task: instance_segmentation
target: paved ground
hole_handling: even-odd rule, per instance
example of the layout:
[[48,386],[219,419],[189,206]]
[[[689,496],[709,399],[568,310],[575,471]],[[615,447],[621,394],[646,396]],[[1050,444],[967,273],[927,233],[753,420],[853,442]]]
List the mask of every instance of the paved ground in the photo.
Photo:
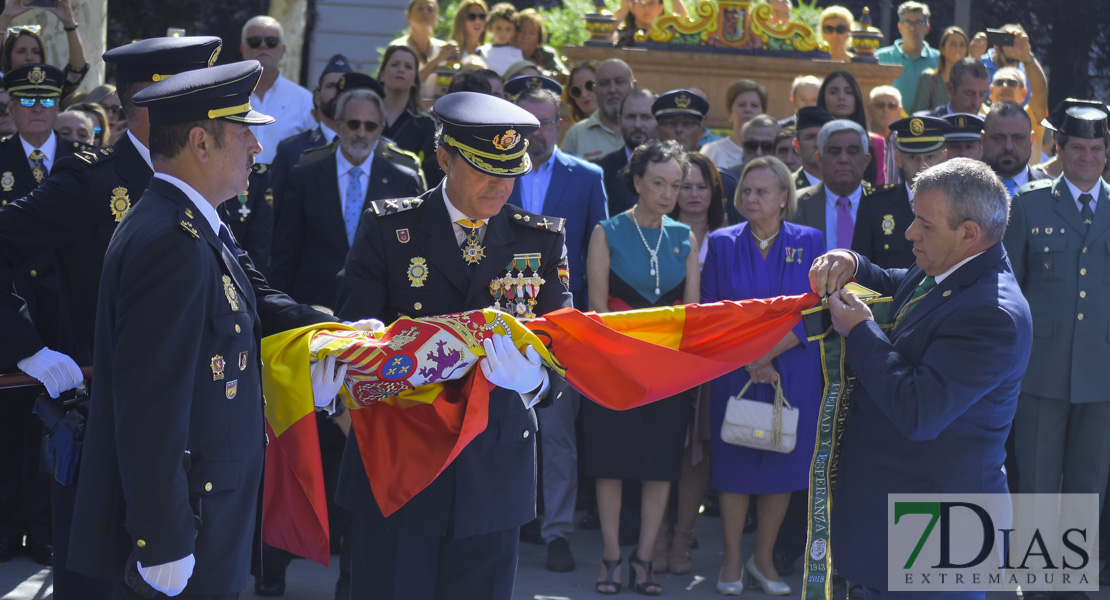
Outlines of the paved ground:
[[[576,600],[586,598],[598,599],[603,598],[593,588],[599,572],[601,544],[600,533],[595,530],[578,532],[572,542],[572,549],[579,567],[571,573],[551,573],[544,568],[546,552],[543,546],[522,544],[514,600]],[[720,523],[718,518],[702,517],[694,533],[702,546],[694,552],[694,573],[686,576],[664,575],[657,577],[664,587],[664,596],[692,600],[719,598],[715,589],[721,550]],[[52,598],[50,570],[42,568],[23,556],[0,566],[0,600],[38,600]],[[329,600],[333,597],[335,581],[338,575],[338,557],[334,557],[330,570],[308,560],[295,560],[288,571],[286,600]],[[800,572],[786,579],[797,593],[789,597],[797,598],[800,593]],[[1110,600],[1110,587],[1091,594],[1091,600]],[[743,597],[752,598],[770,597],[757,590],[745,590]],[[749,555],[754,536],[748,535],[745,539],[745,556]],[[988,595],[989,600],[1013,598],[1010,594],[994,593]],[[622,578],[627,579],[627,556],[633,549],[627,546],[624,550],[625,563]],[[243,598],[256,598],[250,588],[243,593]],[[628,598],[629,591],[621,593]]]

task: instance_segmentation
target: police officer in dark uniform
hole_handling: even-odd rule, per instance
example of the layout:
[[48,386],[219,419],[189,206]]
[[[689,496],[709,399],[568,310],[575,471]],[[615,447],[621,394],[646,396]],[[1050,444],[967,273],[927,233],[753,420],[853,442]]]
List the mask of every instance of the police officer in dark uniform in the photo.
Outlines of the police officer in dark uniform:
[[980,115],[965,113],[953,113],[942,116],[948,124],[948,129],[945,135],[946,139],[946,149],[948,158],[966,157],[978,160],[982,160],[982,133],[984,121]]
[[855,222],[851,249],[883,268],[909,268],[916,263],[912,242],[906,239],[905,232],[914,218],[912,206],[912,182],[919,172],[946,160],[945,137],[948,125],[944,119],[917,116],[898,120],[889,125],[895,136],[894,146],[897,161],[902,173],[902,182],[887,185],[861,198]]
[[[440,98],[433,109],[442,124],[437,136],[437,158],[447,175],[440,185],[417,198],[377,201],[364,213],[339,281],[338,315],[347,320],[373,317],[389,322],[403,315],[422,317],[493,306],[490,281],[516,272],[522,255],[531,255],[544,282],[532,298],[536,304],[520,314],[543,314],[572,304],[568,279],[559,272],[567,266],[562,219],[531,214],[507,203],[515,178],[531,170],[526,138],[540,126],[533,115],[495,96],[459,91]],[[340,472],[338,502],[354,512],[352,598],[508,600],[511,596],[517,561],[519,527],[536,517],[536,417],[530,405],[553,394],[548,376],[531,352],[525,357],[510,344],[501,351],[487,343],[487,351],[497,352],[500,358],[488,366],[507,361],[519,367],[486,374],[499,388],[490,392],[489,424],[427,488],[386,519],[374,499],[354,436],[349,437]]]
[[[26,533],[26,552],[36,562],[50,566],[52,559],[49,477],[39,470],[41,423],[32,414],[32,407],[40,389],[12,389],[0,391],[0,561],[10,560],[21,547]],[[58,160],[85,148],[82,144],[62,139],[53,132],[64,76],[61,70],[45,64],[29,64],[9,71],[3,85],[9,94],[8,108],[18,133],[0,139],[0,203],[5,204],[36,189]],[[55,259],[48,253],[42,253],[17,268],[10,276],[14,281],[16,291],[26,303],[35,330],[44,343],[57,349],[61,327],[59,320],[59,285]],[[15,356],[10,353],[0,366],[0,372],[10,372],[20,368],[45,377],[55,353],[44,348],[38,353]],[[59,379],[80,380],[81,376],[75,365],[69,365]],[[57,399],[61,383],[51,386],[48,392]]]
[[[78,364],[91,365],[96,298],[105,251],[115,228],[142,194],[153,173],[146,147],[149,125],[145,109],[136,108],[130,99],[137,91],[153,82],[190,69],[204,68],[215,62],[221,43],[218,37],[151,38],[111,50],[104,55],[105,62],[117,65],[118,94],[129,121],[129,130],[113,147],[92,149],[58,160],[41,186],[26,196],[0,206],[0,279],[9,268],[18,268],[41,253],[52,252],[59,266],[62,313],[52,318],[63,324],[57,346],[49,346],[21,310],[24,301],[10,292],[6,281],[0,291],[0,330],[6,331],[6,343],[0,346],[0,362],[13,363],[34,356],[50,358],[41,372],[28,373],[62,391],[80,383]],[[70,571],[66,565],[69,535],[76,484],[67,486],[51,481],[52,537],[55,551],[53,573],[54,594],[59,600],[108,598],[109,587]]]
[[[78,499],[83,519],[74,521],[70,559],[74,570],[115,582],[117,598],[142,598],[150,589],[181,598],[236,598],[248,580],[265,445],[260,353],[260,337],[280,330],[324,321],[328,318],[267,287],[216,214],[216,207],[246,185],[253,159],[262,149],[249,127],[273,123],[273,119],[250,109],[250,97],[263,69],[254,60],[178,74],[136,94],[132,100],[149,111],[151,154],[156,171],[141,201],[117,229],[105,257],[98,308],[94,364],[99,377],[91,401]],[[325,403],[335,397],[342,380],[314,390]]]

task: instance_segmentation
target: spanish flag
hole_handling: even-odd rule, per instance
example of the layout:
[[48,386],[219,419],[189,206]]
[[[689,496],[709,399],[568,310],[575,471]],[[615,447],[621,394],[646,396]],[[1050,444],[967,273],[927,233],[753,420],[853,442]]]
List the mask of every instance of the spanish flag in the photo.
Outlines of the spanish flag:
[[484,354],[481,341],[494,334],[511,333],[519,349],[532,344],[547,366],[583,395],[609,408],[625,410],[677,394],[762,357],[799,321],[801,311],[817,304],[816,295],[806,295],[768,299],[656,308],[601,314],[562,309],[525,323],[491,309],[415,320],[402,317],[378,336],[336,324],[319,324],[270,336],[263,340],[264,384],[268,437],[263,528],[265,542],[328,565],[328,524],[308,363],[331,354],[348,364],[347,382],[341,395],[350,415],[376,502],[386,515],[392,514],[432,481],[487,424],[489,384],[475,365]]

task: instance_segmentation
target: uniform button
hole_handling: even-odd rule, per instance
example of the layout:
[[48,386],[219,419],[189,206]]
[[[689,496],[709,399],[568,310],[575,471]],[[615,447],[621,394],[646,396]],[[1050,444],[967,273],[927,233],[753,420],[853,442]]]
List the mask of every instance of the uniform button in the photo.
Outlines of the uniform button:
[[884,244],[884,250],[888,250],[890,249],[889,244]]
[[29,273],[31,277],[37,277],[37,270],[32,269]]
[[1082,253],[1086,254],[1087,252],[1088,254],[1088,249],[1089,248],[1085,247],[1082,249]]
[[1047,246],[1044,247],[1044,252],[1046,253],[1050,252],[1050,248]]
[[1085,298],[1086,296],[1086,292],[1084,291],[1080,291],[1079,293],[1079,297],[1081,298]]
[[236,333],[240,333],[241,332],[241,328],[240,325],[236,324],[234,327]]
[[205,491],[209,491],[209,492],[213,489],[213,485],[211,482],[207,482],[205,485]]
[[522,436],[525,440],[526,439],[529,437],[530,433],[528,430],[524,430],[522,434]]
[[1087,271],[1086,268],[1081,268],[1080,270],[1080,274],[1081,276],[1085,276]]
[[136,545],[140,548],[145,548],[146,544],[145,540],[141,539],[137,539]]
[[8,203],[5,199],[4,201],[0,201],[0,206],[6,205]]
[[1077,316],[1077,319],[1081,321],[1084,319],[1084,315],[1081,313],[1080,312]]
[[422,303],[418,302],[416,302],[415,304],[414,302],[413,308],[418,311],[422,309]]

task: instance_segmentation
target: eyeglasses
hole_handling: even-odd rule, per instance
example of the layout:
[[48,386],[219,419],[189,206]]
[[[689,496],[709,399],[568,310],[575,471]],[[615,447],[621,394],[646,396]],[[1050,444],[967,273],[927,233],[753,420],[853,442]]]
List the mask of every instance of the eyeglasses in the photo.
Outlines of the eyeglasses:
[[100,105],[104,110],[110,114],[114,114],[118,115],[123,113],[122,105]]
[[570,90],[570,94],[573,98],[577,98],[581,97],[584,92],[593,92],[596,86],[595,80],[587,80],[581,88],[577,86],[571,86]]
[[549,128],[558,124],[558,120],[546,119],[539,120],[541,130],[542,129]]
[[25,31],[30,33],[37,34],[41,33],[41,26],[36,24],[30,25],[19,25],[6,28],[7,35],[17,35]]
[[375,133],[379,129],[380,125],[379,123],[371,121],[361,121],[352,119],[345,122],[348,129],[353,132],[358,131],[362,127],[369,134]]
[[765,141],[747,140],[742,143],[745,152],[753,153],[760,152],[766,154],[771,153],[774,149],[774,145],[773,141]]
[[929,22],[927,19],[921,20],[914,20],[904,19],[900,20],[900,24],[904,25],[908,27],[923,27],[929,24]]
[[898,102],[871,102],[872,107],[878,110],[894,110],[899,108],[900,106]]
[[467,13],[465,18],[469,21],[485,21],[487,18],[487,13]]
[[30,108],[35,106],[36,102],[45,108],[53,108],[57,103],[57,98],[29,98],[23,97],[19,99],[20,105],[24,107]]
[[822,30],[824,34],[834,34],[834,33],[842,35],[848,33],[849,29],[847,25],[841,24],[835,26],[829,25],[825,25]]
[[281,39],[277,36],[251,36],[246,39],[248,47],[254,49],[258,49],[264,41],[268,49],[272,49],[275,48],[281,44]]
[[994,80],[991,84],[997,86],[1015,88],[1015,89],[1023,87],[1021,83],[1015,79],[1007,79],[1000,78]]

